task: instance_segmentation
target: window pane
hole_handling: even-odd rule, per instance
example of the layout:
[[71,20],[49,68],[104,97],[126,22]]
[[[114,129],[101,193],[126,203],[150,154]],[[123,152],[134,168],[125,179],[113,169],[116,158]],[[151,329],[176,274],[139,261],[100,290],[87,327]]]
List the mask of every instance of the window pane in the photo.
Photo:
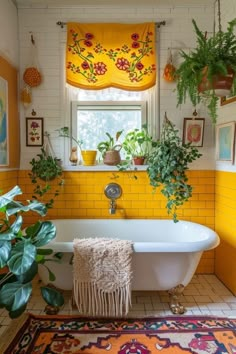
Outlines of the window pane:
[[106,131],[113,137],[115,137],[117,131],[123,130],[123,133],[120,138],[121,143],[126,133],[131,129],[140,128],[143,123],[145,123],[146,113],[146,106],[144,102],[108,102],[110,103],[101,102],[101,104],[98,102],[83,103],[73,102],[72,109],[72,119],[74,130],[76,133],[77,138],[83,141],[82,149],[96,149],[99,142],[107,140]]

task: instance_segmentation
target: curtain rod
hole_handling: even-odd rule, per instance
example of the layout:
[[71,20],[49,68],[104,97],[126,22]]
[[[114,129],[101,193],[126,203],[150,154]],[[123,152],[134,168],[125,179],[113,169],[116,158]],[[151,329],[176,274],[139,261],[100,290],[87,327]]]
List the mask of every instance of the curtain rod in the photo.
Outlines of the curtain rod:
[[[158,22],[155,22],[156,27],[159,28],[163,25],[164,26],[166,25],[166,21],[162,21]],[[55,23],[62,28],[67,25],[67,22],[58,21],[58,22]]]

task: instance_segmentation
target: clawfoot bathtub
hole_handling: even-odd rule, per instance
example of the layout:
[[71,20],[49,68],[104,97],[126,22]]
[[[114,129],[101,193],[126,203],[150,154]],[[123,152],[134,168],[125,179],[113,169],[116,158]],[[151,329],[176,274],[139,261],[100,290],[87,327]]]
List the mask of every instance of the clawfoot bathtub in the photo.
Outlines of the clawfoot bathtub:
[[[73,285],[72,267],[73,257],[73,238],[103,237],[125,239],[132,240],[134,252],[132,261],[133,277],[132,290],[167,290],[170,296],[170,307],[173,313],[182,313],[186,310],[179,303],[178,298],[186,286],[191,280],[195,272],[201,258],[203,251],[215,248],[219,243],[219,238],[217,234],[209,228],[199,224],[180,220],[177,224],[170,220],[137,219],[115,219],[111,220],[103,219],[60,219],[51,221],[56,225],[57,233],[56,238],[46,247],[52,249],[55,253],[55,258],[61,261],[46,263],[56,276],[56,280],[52,284],[59,289],[70,290]],[[39,276],[45,284],[49,283],[48,272],[46,268],[40,265],[39,270]]]

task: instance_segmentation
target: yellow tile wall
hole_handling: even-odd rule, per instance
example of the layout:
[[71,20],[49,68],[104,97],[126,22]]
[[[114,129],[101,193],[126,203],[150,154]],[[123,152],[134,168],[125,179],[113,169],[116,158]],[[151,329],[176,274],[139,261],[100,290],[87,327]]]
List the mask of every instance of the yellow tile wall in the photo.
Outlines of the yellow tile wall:
[[10,170],[8,171],[4,171],[0,172],[0,190],[1,194],[3,194],[7,192],[11,189],[16,185],[18,184],[18,170]]
[[[53,209],[49,210],[47,217],[51,219],[64,218],[145,218],[150,219],[157,218],[159,219],[168,218],[165,206],[166,202],[159,190],[153,193],[152,188],[149,184],[149,180],[145,171],[134,172],[139,177],[135,181],[133,172],[72,172],[66,171],[62,174],[65,181],[64,185],[60,190],[60,194],[56,199],[55,204]],[[179,218],[203,224],[213,229],[215,228],[214,219],[215,171],[188,171],[189,182],[193,187],[193,197],[180,209],[178,214]],[[123,193],[121,197],[117,201],[117,210],[115,215],[109,215],[109,201],[104,194],[104,189],[107,183],[115,182],[121,185]],[[30,199],[33,193],[33,187],[28,176],[29,171],[19,171],[18,182],[24,193],[24,200]],[[204,254],[197,270],[200,273],[214,273],[214,251],[209,251]],[[38,216],[31,215],[27,215],[24,220],[28,223],[35,221]],[[55,187],[55,182],[53,182],[51,187]]]
[[227,287],[236,295],[236,174],[231,172],[217,171],[215,181],[215,227],[221,239],[221,245],[216,249],[215,270],[216,274]]

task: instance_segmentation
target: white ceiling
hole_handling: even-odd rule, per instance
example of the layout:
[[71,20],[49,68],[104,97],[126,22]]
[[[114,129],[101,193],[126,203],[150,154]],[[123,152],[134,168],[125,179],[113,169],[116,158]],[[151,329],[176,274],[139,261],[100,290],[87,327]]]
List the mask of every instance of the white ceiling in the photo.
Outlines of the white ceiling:
[[141,7],[152,6],[150,7],[158,6],[162,6],[166,7],[173,6],[187,7],[198,6],[196,7],[205,6],[213,6],[214,0],[118,0],[120,1],[114,0],[11,0],[20,8],[30,7],[39,8],[64,7],[68,8],[69,7],[78,7],[82,6],[89,7],[91,6],[96,7],[105,7],[110,6],[114,7],[121,6],[128,6]]

